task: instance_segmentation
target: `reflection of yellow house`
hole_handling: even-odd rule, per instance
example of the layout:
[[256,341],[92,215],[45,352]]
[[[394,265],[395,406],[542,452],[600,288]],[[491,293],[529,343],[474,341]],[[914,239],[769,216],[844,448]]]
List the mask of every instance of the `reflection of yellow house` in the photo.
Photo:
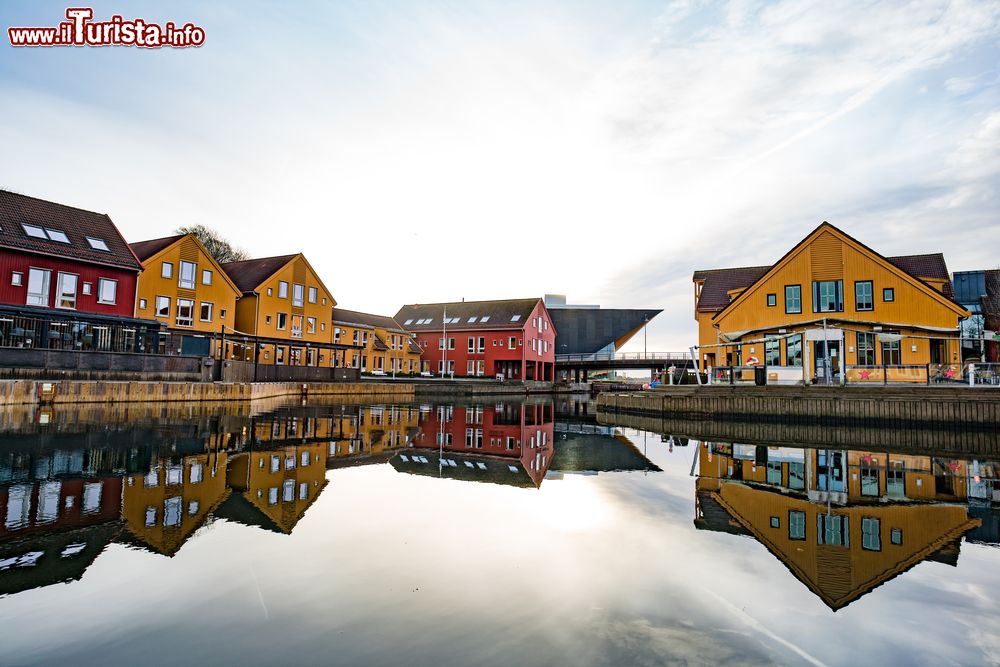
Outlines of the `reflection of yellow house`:
[[127,530],[138,542],[156,552],[170,556],[174,555],[191,535],[230,493],[226,485],[227,455],[224,451],[187,456],[177,459],[160,459],[146,475],[134,474],[127,477],[123,488],[122,513]]
[[884,257],[826,222],[822,224],[773,265],[700,271],[693,276],[701,362],[706,366],[738,366],[764,364],[775,369],[775,377],[791,381],[812,380],[826,373],[825,359],[830,358],[830,371],[839,378],[844,372],[850,381],[882,382],[884,372],[891,372],[890,380],[927,381],[926,369],[906,369],[899,366],[941,365],[941,373],[954,372],[961,360],[957,323],[970,313],[953,300],[949,274],[942,254]]
[[[137,285],[136,316],[161,321],[174,333],[221,333],[225,327],[233,328],[236,315],[236,304],[241,292],[193,233],[129,244],[131,248],[145,268],[139,276]],[[211,353],[207,345],[200,352]]]
[[950,559],[957,551],[957,541],[967,532],[979,526],[981,521],[969,518],[965,506],[945,504],[898,504],[830,507],[786,494],[735,482],[700,478],[698,484],[699,517],[695,524],[734,533],[734,526],[718,525],[718,508],[722,509],[735,524],[755,538],[788,567],[790,571],[832,609],[837,610],[926,559]]
[[222,265],[242,294],[236,306],[235,334],[260,338],[256,355],[252,344],[233,344],[227,351],[227,357],[267,364],[331,367],[333,360],[331,340],[330,311],[337,303],[304,256],[299,254],[226,263]]
[[419,409],[415,406],[379,406],[353,407],[351,413],[336,417],[335,428],[330,437],[327,454],[329,467],[335,467],[339,462],[363,458],[368,459],[380,459],[394,451],[408,447],[419,432]]
[[248,452],[231,457],[226,480],[234,492],[215,514],[220,517],[288,535],[326,486],[324,446],[321,442],[280,447],[273,449]]
[[357,368],[363,372],[377,374],[414,374],[420,371],[421,348],[414,342],[409,333],[390,317],[336,308],[332,312],[333,324],[333,342],[353,346],[355,348],[338,352],[337,366]]

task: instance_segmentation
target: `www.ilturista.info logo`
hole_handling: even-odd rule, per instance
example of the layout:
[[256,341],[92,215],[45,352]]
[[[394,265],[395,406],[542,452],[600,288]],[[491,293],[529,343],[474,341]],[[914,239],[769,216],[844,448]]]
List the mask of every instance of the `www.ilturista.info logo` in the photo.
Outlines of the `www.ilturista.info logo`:
[[138,18],[127,20],[119,15],[113,15],[109,21],[92,21],[94,13],[91,7],[75,7],[66,9],[65,15],[67,20],[54,27],[8,27],[8,34],[11,45],[16,47],[89,46],[135,46],[147,48],[173,47],[177,48],[201,46],[205,41],[205,29],[190,23],[180,26],[171,21],[161,25]]

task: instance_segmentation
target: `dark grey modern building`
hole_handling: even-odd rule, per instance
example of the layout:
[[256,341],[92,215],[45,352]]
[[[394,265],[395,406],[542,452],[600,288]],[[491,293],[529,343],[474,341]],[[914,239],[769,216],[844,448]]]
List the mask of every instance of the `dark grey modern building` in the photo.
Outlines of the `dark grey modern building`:
[[549,294],[544,297],[545,306],[549,311],[556,330],[555,355],[572,354],[605,354],[612,355],[626,343],[662,310],[658,309],[606,309],[596,305],[567,305],[565,296]]

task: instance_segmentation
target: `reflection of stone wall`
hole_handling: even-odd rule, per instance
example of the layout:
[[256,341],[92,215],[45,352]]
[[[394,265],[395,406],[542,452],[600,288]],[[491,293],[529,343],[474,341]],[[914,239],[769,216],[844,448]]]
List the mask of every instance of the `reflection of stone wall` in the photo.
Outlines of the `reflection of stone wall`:
[[979,456],[1000,456],[1000,435],[997,431],[944,429],[937,430],[924,427],[873,428],[861,425],[825,426],[818,424],[779,424],[754,421],[748,416],[742,421],[728,420],[724,421],[688,419],[664,416],[646,416],[611,412],[598,408],[597,419],[601,424],[639,429],[664,435],[684,436],[703,441],[735,442],[773,446],[811,447],[847,449],[869,449],[878,451]]

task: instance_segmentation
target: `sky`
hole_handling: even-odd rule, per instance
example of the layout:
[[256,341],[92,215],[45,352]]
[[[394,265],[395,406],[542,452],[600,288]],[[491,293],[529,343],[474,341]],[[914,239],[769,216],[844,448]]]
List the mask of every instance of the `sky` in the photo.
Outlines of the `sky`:
[[[698,269],[773,263],[825,219],[886,255],[944,252],[950,271],[1000,267],[1000,2],[856,2],[619,2],[539,1],[363,2],[94,2],[95,20],[112,16],[201,25],[207,38],[200,48],[73,47],[13,49],[3,34],[0,48],[0,188],[110,214],[129,242],[167,236],[181,225],[208,224],[256,257],[304,252],[342,307],[392,315],[402,304],[567,294],[569,302],[664,310],[648,327],[648,350],[684,350],[696,341],[691,273]],[[0,24],[52,27],[64,18],[65,3],[0,1]],[[626,349],[643,349],[641,334]]]

